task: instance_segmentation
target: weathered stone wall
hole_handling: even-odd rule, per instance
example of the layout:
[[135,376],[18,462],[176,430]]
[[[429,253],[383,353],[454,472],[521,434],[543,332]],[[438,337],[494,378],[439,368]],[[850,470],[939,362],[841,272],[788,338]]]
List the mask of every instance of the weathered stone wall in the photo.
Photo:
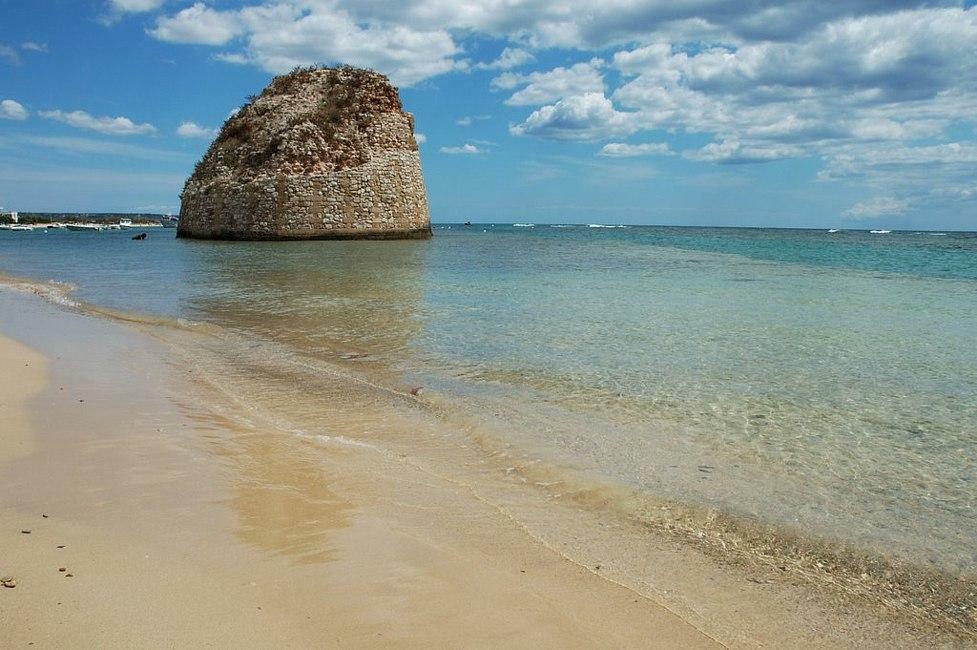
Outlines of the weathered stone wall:
[[430,236],[430,222],[418,152],[398,151],[370,161],[360,166],[332,173],[294,176],[263,177],[245,183],[217,181],[184,198],[181,208],[179,236],[197,238],[258,240],[352,238],[425,238]]
[[[348,69],[303,71],[302,83],[281,84],[289,94],[274,93],[275,82],[241,112],[245,115],[230,119],[185,186],[182,194],[178,237],[251,240],[375,238],[428,238],[431,234],[428,206],[417,147],[413,134],[413,117],[401,110],[395,93],[381,76],[365,71],[353,71],[368,80],[358,79],[360,113],[348,108],[349,118],[323,124],[315,119],[333,107],[327,103]],[[369,115],[369,106],[385,106]],[[391,109],[390,91],[395,103]]]

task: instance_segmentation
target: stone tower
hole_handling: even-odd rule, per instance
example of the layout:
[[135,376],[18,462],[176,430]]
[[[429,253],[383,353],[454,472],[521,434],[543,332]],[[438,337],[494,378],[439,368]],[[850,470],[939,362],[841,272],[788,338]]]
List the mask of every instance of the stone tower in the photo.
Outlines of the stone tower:
[[412,115],[403,110],[397,91],[381,73],[341,66],[337,68],[300,68],[276,78],[228,120],[182,189],[178,237],[247,240],[429,238],[432,233]]

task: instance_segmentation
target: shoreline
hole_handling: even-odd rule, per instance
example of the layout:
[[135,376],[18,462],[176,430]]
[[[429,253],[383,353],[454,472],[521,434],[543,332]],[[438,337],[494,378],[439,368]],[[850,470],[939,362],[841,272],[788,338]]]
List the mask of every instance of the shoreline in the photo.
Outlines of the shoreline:
[[[894,642],[925,639],[934,644],[953,643],[929,635],[936,631],[889,624],[891,615],[874,610],[871,597],[868,605],[818,592],[797,575],[783,575],[762,563],[736,567],[723,557],[726,547],[719,538],[714,549],[706,554],[694,538],[695,528],[684,531],[665,530],[622,513],[594,512],[594,504],[607,503],[608,492],[583,490],[567,505],[544,494],[541,499],[524,500],[527,485],[475,483],[453,471],[453,466],[467,462],[463,456],[447,456],[435,464],[418,448],[417,460],[411,457],[409,464],[424,471],[430,477],[463,486],[476,497],[474,503],[489,504],[507,520],[518,525],[527,540],[585,570],[596,579],[617,584],[676,612],[722,642],[737,646],[758,643],[800,643],[826,646],[860,638],[863,645],[884,645],[883,638]],[[344,453],[362,443],[359,437],[317,436],[316,452],[340,448]],[[258,416],[257,401],[226,405],[233,420],[238,406],[247,418]],[[166,333],[141,332],[173,343],[195,332],[166,329]],[[204,359],[195,368],[190,359],[174,363],[200,382]],[[155,328],[155,320],[130,318],[124,320],[142,330]],[[586,539],[567,546],[565,540],[582,532]],[[519,472],[521,482],[535,482],[532,473]],[[213,395],[203,402],[212,405],[221,400]],[[112,319],[119,315],[105,311],[96,314]],[[689,570],[689,562],[705,564],[694,571]],[[624,567],[633,566],[644,566],[638,573]],[[70,306],[64,295],[54,298]],[[108,327],[122,328],[118,323],[106,323]],[[387,447],[384,452],[391,454],[397,447]],[[835,630],[828,635],[825,627],[832,626]],[[348,377],[333,378],[342,384]],[[354,388],[341,387],[348,394]],[[274,416],[268,421],[280,423]]]
[[23,392],[10,406],[28,414],[35,453],[0,459],[0,511],[8,524],[0,534],[6,552],[0,572],[16,579],[16,587],[0,590],[0,633],[6,642],[109,647],[180,644],[355,645],[507,644],[519,647],[607,645],[625,647],[653,639],[670,646],[717,647],[716,642],[658,604],[599,577],[536,544],[499,511],[365,448],[315,445],[254,419],[248,428],[169,393],[182,372],[162,358],[159,345],[128,328],[61,310],[30,297],[3,292],[0,296],[3,359],[26,360],[11,375],[24,386],[39,385],[38,354],[49,360],[49,382],[32,397]]

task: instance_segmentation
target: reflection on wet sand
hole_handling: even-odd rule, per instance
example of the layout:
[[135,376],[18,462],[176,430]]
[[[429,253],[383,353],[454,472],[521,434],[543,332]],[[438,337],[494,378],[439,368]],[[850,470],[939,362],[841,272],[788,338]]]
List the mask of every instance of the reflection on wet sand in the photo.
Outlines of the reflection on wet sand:
[[188,409],[185,416],[195,421],[198,431],[212,430],[214,434],[207,437],[210,448],[224,463],[229,497],[225,502],[237,516],[238,524],[234,532],[239,539],[258,549],[286,556],[296,563],[318,563],[335,559],[337,551],[331,536],[334,530],[349,527],[353,505],[330,490],[331,478],[327,473],[321,450],[313,448],[299,440],[262,427],[246,428],[228,418],[219,415]]

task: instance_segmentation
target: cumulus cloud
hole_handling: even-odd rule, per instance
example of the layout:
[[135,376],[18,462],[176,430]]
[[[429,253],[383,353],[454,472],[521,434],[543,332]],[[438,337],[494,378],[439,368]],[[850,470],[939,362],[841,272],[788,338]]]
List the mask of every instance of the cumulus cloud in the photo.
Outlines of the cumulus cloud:
[[636,157],[654,155],[673,155],[667,143],[651,143],[637,144],[615,143],[608,143],[602,147],[598,154],[599,156],[610,157]]
[[618,111],[609,99],[599,92],[569,97],[536,110],[521,124],[510,126],[510,132],[515,135],[528,135],[558,140],[592,141],[633,133],[637,128],[634,119],[637,114]]
[[7,99],[0,101],[0,118],[5,119],[17,120],[19,121],[26,120],[29,114],[27,110],[23,105],[16,101],[11,99]]
[[[927,147],[973,143],[970,133],[977,122],[977,7],[949,0],[851,0],[843,3],[794,0],[719,1],[593,0],[486,0],[477,3],[440,0],[245,0],[242,8],[218,10],[200,2],[159,19],[150,34],[163,40],[224,46],[216,58],[280,73],[300,64],[345,62],[375,68],[405,86],[456,70],[497,70],[491,89],[506,93],[506,105],[526,108],[526,115],[509,129],[513,134],[574,141],[616,140],[639,132],[659,141],[668,134],[693,134],[709,143],[682,156],[706,164],[757,163],[799,156],[822,162],[821,180],[854,180],[899,188],[899,197],[926,190],[926,183],[945,188],[944,196],[958,196],[975,174],[974,164]],[[493,39],[506,48],[493,62],[470,63],[463,46],[472,39]],[[543,48],[556,48],[567,61],[556,68],[524,72]],[[877,161],[895,155],[908,159],[936,155],[934,163]],[[214,29],[201,29],[196,15],[215,21]],[[607,61],[592,59],[599,52]]]
[[604,93],[603,77],[599,71],[604,62],[596,58],[586,62],[576,64],[568,68],[560,67],[544,72],[535,72],[524,75],[506,73],[493,79],[491,83],[492,88],[502,90],[514,89],[520,86],[525,86],[509,97],[504,103],[511,106],[538,106],[572,96],[595,92]]
[[471,155],[483,153],[483,151],[473,144],[467,143],[460,146],[445,146],[440,148],[440,152],[445,154],[460,155]]
[[410,25],[415,28],[444,28],[461,32],[476,32],[533,48],[554,47],[597,50],[633,42],[643,43],[665,34],[683,42],[740,42],[744,40],[788,40],[828,21],[920,6],[921,0],[850,0],[846,2],[813,3],[808,0],[759,0],[752,2],[718,2],[714,0],[685,0],[681,2],[665,2],[661,0],[565,0],[559,3],[546,0],[483,0],[477,3],[440,0],[404,0],[395,3],[378,0],[337,0],[317,3],[309,0],[307,4],[324,4],[345,10],[359,20],[380,20]]
[[760,146],[753,146],[745,145],[737,140],[728,139],[720,142],[711,142],[700,149],[683,152],[683,156],[690,160],[714,162],[725,164],[734,164],[766,162],[800,155],[801,151],[798,147],[768,144]]
[[76,128],[89,129],[105,134],[114,135],[132,135],[152,133],[156,131],[155,127],[149,123],[137,124],[126,117],[95,117],[84,111],[65,112],[60,110],[40,111],[39,115],[45,118],[64,123]]
[[191,121],[184,121],[176,128],[176,134],[183,138],[212,138],[218,133],[216,129],[201,126]]
[[415,140],[418,145],[426,143],[427,139],[425,134],[421,133],[415,133],[414,136]]
[[896,215],[904,213],[909,208],[909,201],[898,199],[891,197],[877,197],[866,201],[857,203],[843,213],[845,216],[855,219],[864,219],[890,215]]
[[199,2],[180,11],[172,16],[162,16],[157,19],[155,28],[149,31],[152,36],[163,41],[175,43],[188,43],[208,45],[224,45],[241,33],[244,27],[237,13],[232,11],[216,11]]
[[535,56],[527,50],[522,48],[514,48],[506,47],[497,59],[488,63],[479,63],[475,67],[479,69],[492,70],[508,70],[528,64],[536,60]]
[[240,36],[244,42],[244,51],[220,53],[217,58],[234,63],[251,63],[271,73],[283,73],[297,66],[318,63],[347,63],[376,69],[389,75],[394,83],[409,86],[427,78],[465,67],[466,63],[456,58],[462,51],[447,30],[435,27],[419,29],[412,27],[408,21],[398,23],[368,19],[360,20],[336,2],[324,0],[279,0],[235,10],[217,11],[199,2],[173,15],[157,18],[156,27],[148,32],[157,39],[177,43],[191,43],[217,46],[226,44]]

